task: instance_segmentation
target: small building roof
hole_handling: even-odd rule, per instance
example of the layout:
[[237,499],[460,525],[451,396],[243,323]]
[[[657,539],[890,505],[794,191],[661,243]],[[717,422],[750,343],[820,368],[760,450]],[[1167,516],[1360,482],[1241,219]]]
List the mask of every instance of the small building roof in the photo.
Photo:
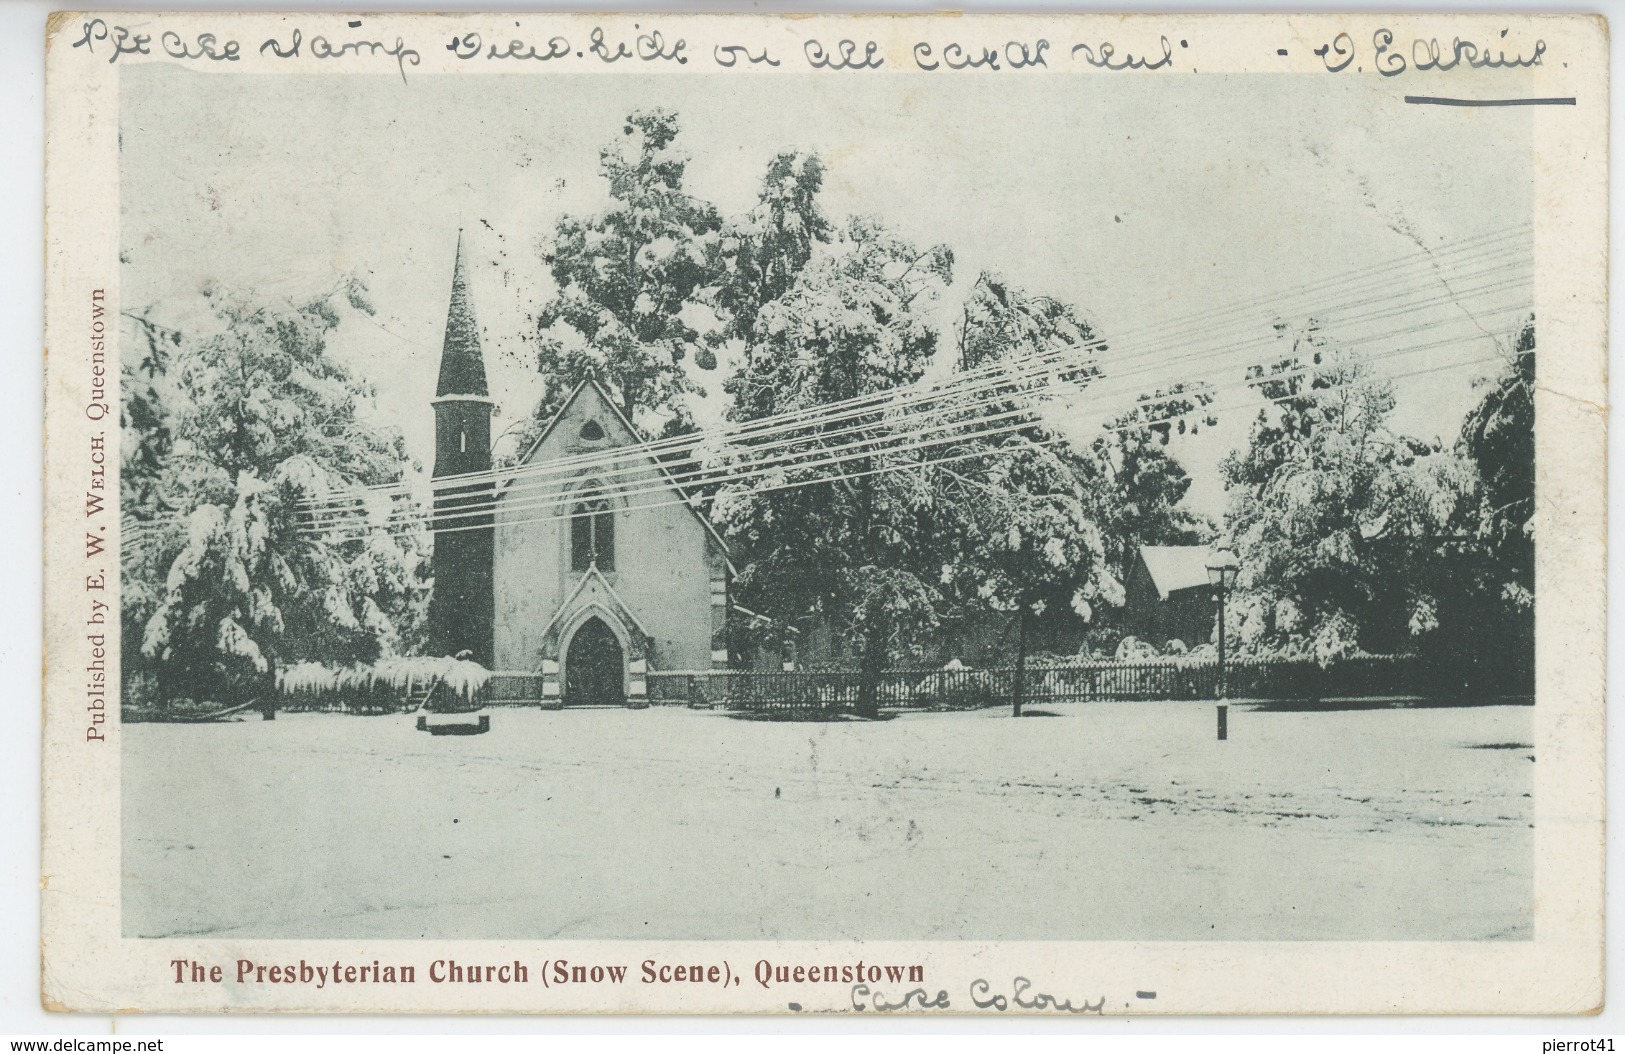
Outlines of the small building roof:
[[1171,593],[1210,585],[1207,566],[1211,553],[1209,547],[1200,545],[1176,546],[1148,546],[1139,546],[1139,553],[1161,598],[1166,600]]

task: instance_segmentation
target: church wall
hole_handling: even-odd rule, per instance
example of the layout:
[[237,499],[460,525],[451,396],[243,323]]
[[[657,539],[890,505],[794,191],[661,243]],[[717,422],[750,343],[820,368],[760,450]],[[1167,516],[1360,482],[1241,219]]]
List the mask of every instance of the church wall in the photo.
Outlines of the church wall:
[[622,513],[616,526],[625,536],[624,546],[618,541],[618,571],[612,583],[655,641],[653,669],[709,670],[712,633],[706,533],[689,510],[679,505]]
[[511,521],[543,515],[537,510],[499,511],[495,538],[494,571],[494,668],[509,671],[537,670],[541,659],[541,640],[544,629],[565,598],[556,553],[567,544],[567,523],[560,521],[515,524]]
[[[706,531],[690,510],[678,504],[636,509],[676,495],[665,488],[665,477],[642,455],[630,454],[623,465],[640,468],[608,478],[633,492],[615,498],[615,568],[604,575],[655,642],[649,668],[703,670],[711,667],[712,619],[711,608],[712,544]],[[499,508],[495,550],[495,666],[501,670],[534,670],[543,660],[545,630],[582,576],[570,570],[569,521],[564,519],[522,523],[547,516],[546,510],[508,508],[527,499],[518,491]],[[632,440],[591,385],[569,404],[531,460],[538,462],[616,447]],[[597,421],[607,435],[600,441],[583,440],[579,432],[589,419]],[[562,513],[571,506],[565,504],[552,511]]]

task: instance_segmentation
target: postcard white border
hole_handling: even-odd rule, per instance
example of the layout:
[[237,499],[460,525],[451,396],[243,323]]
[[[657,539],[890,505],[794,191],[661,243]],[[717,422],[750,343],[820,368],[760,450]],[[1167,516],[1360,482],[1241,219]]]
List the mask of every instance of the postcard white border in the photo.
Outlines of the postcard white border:
[[[1158,1013],[1573,1013],[1594,1009],[1601,997],[1604,610],[1606,390],[1606,106],[1554,108],[1538,117],[1537,309],[1548,346],[1577,349],[1541,362],[1538,441],[1543,539],[1560,531],[1564,546],[1545,545],[1539,556],[1540,594],[1572,601],[1539,607],[1536,820],[1536,938],[1504,945],[1351,943],[957,944],[947,946],[864,943],[865,954],[916,959],[960,992],[973,976],[1052,969],[1065,976],[1083,959],[1092,976],[1121,978],[1121,989],[1155,987]],[[774,1013],[792,998],[810,1009],[844,1002],[845,990],[770,992],[767,999],[685,993],[680,1000],[425,1004],[422,989],[398,999],[380,990],[363,1003],[321,1006],[299,990],[231,1008],[219,992],[154,985],[151,961],[189,955],[208,942],[124,940],[117,935],[117,765],[88,766],[81,752],[82,722],[54,702],[73,695],[72,670],[52,661],[70,648],[70,598],[83,563],[79,470],[59,453],[83,448],[81,365],[70,351],[86,289],[97,285],[116,297],[116,179],[107,144],[116,111],[116,74],[52,57],[49,72],[47,345],[46,500],[47,652],[45,726],[45,993],[56,1005],[77,1010],[468,1011]],[[1592,22],[1542,22],[1538,34],[1573,57],[1567,67],[1539,71],[1540,93],[1606,99],[1607,41]],[[1142,16],[1202,23],[1202,39],[1216,41],[1205,68],[1246,71],[1256,64],[1222,62],[1228,47],[1241,56],[1259,24],[1238,16]],[[887,38],[887,52],[904,56],[924,20],[865,20],[865,32]],[[1322,36],[1331,22],[1374,25],[1378,15],[1271,18],[1275,31]],[[1468,15],[1382,17],[1396,33],[1449,33]],[[370,961],[384,944],[394,957],[419,958],[406,942],[307,942]],[[432,959],[472,947],[487,960],[529,942],[432,942]],[[796,31],[853,35],[835,15],[796,22]],[[684,952],[671,942],[639,943],[637,957]],[[274,33],[280,16],[256,16],[268,32],[245,29],[238,35],[257,40]],[[580,955],[593,943],[551,942],[551,955]],[[753,962],[770,946],[753,942],[732,959]],[[392,16],[368,15],[370,30],[386,38]],[[205,16],[166,16],[166,24],[220,22]],[[413,76],[438,75],[425,53]],[[699,17],[672,15],[666,24],[698,24]],[[1495,23],[1521,25],[1523,18],[1503,14]],[[963,35],[967,19],[942,22]]]

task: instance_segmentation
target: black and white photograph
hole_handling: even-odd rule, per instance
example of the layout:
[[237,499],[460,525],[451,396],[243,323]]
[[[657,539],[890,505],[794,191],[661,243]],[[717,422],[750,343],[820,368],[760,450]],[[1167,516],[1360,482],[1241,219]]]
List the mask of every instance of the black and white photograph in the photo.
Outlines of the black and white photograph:
[[[298,76],[124,58],[116,26],[85,20],[52,47],[120,67],[103,96],[117,196],[93,318],[109,352],[88,423],[105,431],[107,470],[79,519],[108,524],[110,591],[73,663],[106,709],[85,734],[116,754],[117,939],[134,954],[165,942],[364,942],[370,982],[413,981],[392,942],[818,942],[819,955],[729,957],[728,969],[781,1012],[794,980],[844,1008],[856,983],[937,994],[918,958],[859,958],[868,942],[1192,942],[1201,946],[1447,942],[1463,955],[1510,955],[1538,940],[1542,824],[1584,843],[1602,832],[1542,800],[1551,709],[1550,678],[1590,676],[1602,639],[1553,636],[1546,619],[1601,620],[1593,599],[1548,588],[1546,555],[1572,550],[1568,576],[1584,574],[1588,519],[1560,520],[1545,470],[1563,442],[1542,390],[1550,360],[1601,361],[1553,288],[1541,121],[1576,119],[1547,88],[1562,47],[1539,19],[1440,52],[1323,22],[1256,41],[1281,72],[1204,68],[1200,21],[977,27],[920,21],[865,51],[858,22],[796,48],[621,22],[418,30],[419,65],[365,24],[268,17],[242,48],[263,64],[294,48],[335,58]],[[419,961],[415,978],[506,985],[544,969],[512,970]],[[1601,465],[1600,430],[1575,440],[1572,473]]]

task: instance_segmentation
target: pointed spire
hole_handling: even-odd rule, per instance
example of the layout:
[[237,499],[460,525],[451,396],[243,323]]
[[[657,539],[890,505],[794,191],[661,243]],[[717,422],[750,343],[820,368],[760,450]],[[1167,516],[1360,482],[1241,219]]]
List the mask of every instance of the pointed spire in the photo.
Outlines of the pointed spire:
[[468,288],[462,233],[460,228],[436,397],[457,396],[489,396],[479,330]]

